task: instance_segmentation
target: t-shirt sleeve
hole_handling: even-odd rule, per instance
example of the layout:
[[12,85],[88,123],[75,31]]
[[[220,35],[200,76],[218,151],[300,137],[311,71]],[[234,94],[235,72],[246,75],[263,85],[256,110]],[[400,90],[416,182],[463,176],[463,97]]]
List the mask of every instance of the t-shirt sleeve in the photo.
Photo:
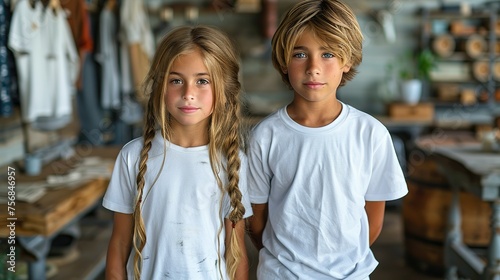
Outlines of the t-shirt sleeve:
[[132,170],[133,166],[128,162],[122,150],[117,157],[108,187],[103,199],[103,206],[112,211],[127,214],[133,213],[133,206],[136,193],[135,180]]
[[244,217],[245,218],[249,217],[253,215],[253,212],[251,207],[249,195],[248,190],[248,181],[247,177],[248,169],[248,161],[246,155],[242,152],[240,158],[241,158],[240,177],[239,187],[242,195],[242,204],[243,204],[245,208],[245,212]]
[[400,164],[398,160],[392,140],[388,131],[384,130],[377,142],[378,145],[373,149],[373,158],[372,174],[365,197],[365,200],[370,201],[385,201],[398,199],[406,195],[408,191],[406,181]]
[[[266,163],[265,157],[266,157],[265,151],[260,143],[252,139],[249,144],[248,153],[248,190],[251,203],[256,204],[262,204],[267,203],[269,197],[271,180],[272,176],[269,167]],[[256,137],[255,133],[253,137]]]
[[33,12],[30,15],[27,5],[27,1],[18,3],[16,7],[13,12],[11,20],[10,27],[8,42],[8,46],[12,51],[22,53],[29,53],[31,49],[32,39],[39,31],[40,23],[38,20],[38,10],[33,8]]

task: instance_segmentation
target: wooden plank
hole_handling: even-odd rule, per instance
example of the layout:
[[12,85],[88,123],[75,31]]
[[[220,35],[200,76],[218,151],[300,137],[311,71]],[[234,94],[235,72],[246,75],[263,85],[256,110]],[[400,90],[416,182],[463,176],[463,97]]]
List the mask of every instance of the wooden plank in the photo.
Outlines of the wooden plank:
[[407,104],[396,102],[388,104],[388,114],[390,118],[395,119],[403,120],[426,121],[432,121],[434,118],[434,108],[433,104],[429,103]]
[[[108,179],[98,177],[71,187],[49,189],[45,195],[37,201],[33,203],[28,203],[16,201],[15,211],[16,223],[16,236],[33,236],[37,235],[50,236],[56,233],[66,225],[83,213],[89,208],[95,205],[103,195],[108,185]],[[110,159],[115,159],[120,148],[114,147],[106,147],[98,148],[94,147],[87,150],[80,150],[74,158],[65,161],[60,160],[44,166],[41,175],[30,177],[21,175],[16,177],[16,182],[33,182],[41,180],[52,174],[63,174],[69,170],[85,157],[94,156]],[[7,226],[8,216],[6,212],[0,212],[0,237],[8,237],[10,232]],[[7,208],[7,205],[0,205],[0,207]],[[111,174],[112,165],[109,172]]]
[[[25,236],[40,235],[49,236],[61,229],[75,217],[93,205],[101,198],[105,191],[108,183],[107,179],[97,178],[75,189],[63,189],[49,193],[42,198],[35,204],[19,203],[16,212],[16,234],[20,236]],[[6,237],[9,233],[9,229],[7,228],[8,216],[4,211],[0,216],[0,237]]]

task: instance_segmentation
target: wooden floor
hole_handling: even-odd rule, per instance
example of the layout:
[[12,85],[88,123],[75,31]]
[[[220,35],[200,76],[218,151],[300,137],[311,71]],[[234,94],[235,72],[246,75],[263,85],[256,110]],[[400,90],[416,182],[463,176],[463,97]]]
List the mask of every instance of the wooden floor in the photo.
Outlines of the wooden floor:
[[[78,247],[78,258],[64,265],[58,265],[55,269],[58,273],[48,279],[57,279],[73,280],[90,279],[101,280],[105,278],[102,272],[104,268],[105,251],[111,232],[111,215],[106,210],[100,209],[97,222],[94,217],[84,220],[82,224],[82,236],[79,240]],[[388,208],[386,212],[383,230],[379,238],[372,247],[375,256],[380,263],[378,267],[370,277],[371,280],[404,279],[405,280],[434,280],[443,279],[443,277],[422,272],[413,267],[409,266],[405,258],[405,249],[403,244],[404,238],[402,220],[399,208]],[[251,265],[251,280],[255,279],[255,270],[257,263],[256,252],[254,248],[249,245],[249,253]]]
[[384,226],[380,236],[372,246],[372,250],[379,263],[379,265],[370,277],[370,280],[405,279],[403,280],[431,280],[444,279],[444,277],[439,277],[439,275],[432,275],[428,273],[424,273],[409,265],[405,257],[403,221],[399,208],[394,208],[386,211],[384,222]]

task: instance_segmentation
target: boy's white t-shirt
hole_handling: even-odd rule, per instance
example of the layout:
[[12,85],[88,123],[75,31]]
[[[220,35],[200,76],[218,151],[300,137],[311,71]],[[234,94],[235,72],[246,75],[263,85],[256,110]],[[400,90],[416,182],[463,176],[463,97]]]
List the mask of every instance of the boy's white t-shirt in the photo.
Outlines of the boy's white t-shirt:
[[[163,139],[160,133],[156,133],[149,155],[147,172],[145,178],[146,182],[144,190],[142,215],[145,223],[147,242],[142,252],[143,258],[141,279],[222,279],[228,279],[225,267],[224,250],[225,232],[223,227],[217,241],[217,235],[224,218],[228,216],[231,207],[228,195],[224,195],[221,212],[220,208],[221,194],[210,166],[208,146],[185,148],[168,143],[164,166],[153,188],[151,186],[159,171],[163,160]],[[103,206],[112,211],[128,214],[133,212],[140,152],[143,145],[143,138],[141,137],[130,142],[123,147],[117,158],[109,186],[103,200]],[[242,153],[242,166],[240,174],[240,187],[243,197],[242,202],[246,209],[245,217],[251,216],[252,212],[247,193],[246,182],[246,160]],[[127,266],[128,279],[133,279],[133,248]],[[222,171],[220,175],[223,182],[228,182]],[[221,255],[219,260],[218,247]]]
[[305,127],[294,122],[283,107],[256,126],[251,137],[249,148],[249,192],[251,202],[255,204],[268,203],[269,216],[263,235],[264,248],[259,252],[258,279],[366,279],[378,264],[369,247],[369,229],[367,216],[364,209],[365,201],[381,201],[398,199],[407,193],[406,182],[394,150],[390,135],[385,127],[374,118],[346,104],[342,104],[342,112],[336,120],[327,126],[316,128]]

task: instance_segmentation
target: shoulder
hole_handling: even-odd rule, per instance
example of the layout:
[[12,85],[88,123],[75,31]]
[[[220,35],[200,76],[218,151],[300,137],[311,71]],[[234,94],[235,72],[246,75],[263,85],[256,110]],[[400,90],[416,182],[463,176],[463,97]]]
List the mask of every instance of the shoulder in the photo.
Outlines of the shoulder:
[[384,133],[388,132],[386,126],[377,119],[371,115],[356,108],[344,103],[344,108],[347,112],[346,122],[350,125],[356,125],[355,128],[360,126],[371,131],[379,131]]
[[[144,138],[145,137],[141,136],[130,141],[123,146],[120,152],[120,155],[134,158],[138,158],[140,155],[144,146]],[[151,141],[151,148],[148,153],[150,157],[154,157],[160,155],[164,152],[164,140],[159,131],[157,131],[154,137]]]
[[283,110],[284,112],[285,108],[286,107],[283,107],[265,117],[256,124],[252,129],[252,134],[259,134],[267,132],[273,130],[279,129],[281,123],[282,124],[283,123],[281,115]]
[[120,152],[123,155],[133,155],[140,154],[141,149],[142,150],[144,140],[143,142],[143,139],[145,139],[141,136],[130,141],[123,146]]
[[275,112],[270,114],[264,118],[251,129],[248,139],[249,147],[256,145],[267,145],[275,139],[279,138],[279,136],[283,136],[286,130],[288,130],[282,117],[280,112],[285,109],[283,108]]

